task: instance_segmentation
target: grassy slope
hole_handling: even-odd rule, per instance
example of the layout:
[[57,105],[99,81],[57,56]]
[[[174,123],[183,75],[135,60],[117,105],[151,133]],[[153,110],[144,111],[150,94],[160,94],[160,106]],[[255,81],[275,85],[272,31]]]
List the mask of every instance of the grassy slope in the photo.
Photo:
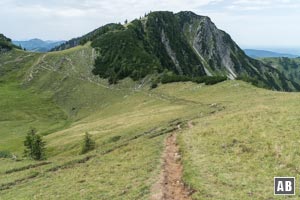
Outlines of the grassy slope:
[[298,133],[300,108],[299,102],[300,94],[292,93],[285,93],[273,92],[255,88],[242,82],[227,82],[211,87],[201,88],[191,84],[185,85],[169,85],[159,89],[163,92],[166,92],[177,97],[184,97],[190,100],[206,103],[215,102],[216,106],[225,107],[225,110],[206,117],[193,120],[194,127],[188,131],[184,131],[180,134],[179,139],[184,160],[184,166],[185,170],[184,179],[187,183],[198,191],[192,196],[196,199],[268,199],[273,198],[273,176],[295,176],[299,179],[299,146],[300,137]]
[[[0,159],[0,188],[11,187],[8,189],[0,191],[0,199],[30,199],[34,198],[45,199],[55,199],[59,198],[68,199],[145,199],[149,194],[150,187],[158,173],[164,134],[172,130],[177,123],[199,112],[208,112],[212,110],[206,106],[195,109],[198,105],[191,103],[183,103],[181,99],[172,98],[159,94],[151,94],[146,88],[138,91],[134,90],[135,84],[127,80],[117,86],[109,87],[103,81],[91,75],[89,70],[93,62],[82,62],[82,60],[92,60],[93,51],[88,45],[65,51],[46,54],[35,54],[34,60],[29,60],[28,66],[23,69],[24,76],[20,76],[18,88],[9,85],[16,79],[4,77],[3,87],[9,87],[6,93],[11,92],[10,100],[19,95],[18,101],[13,104],[6,104],[7,110],[13,110],[14,104],[20,104],[16,112],[23,117],[27,116],[22,111],[21,106],[37,109],[40,113],[37,118],[42,119],[43,115],[47,116],[55,107],[59,113],[64,113],[64,117],[52,118],[58,125],[61,119],[69,125],[48,133],[45,137],[47,144],[47,152],[49,164],[33,167],[29,169],[19,169],[39,163],[28,160],[24,160],[17,162],[7,159]],[[85,156],[78,155],[83,135],[87,131],[92,134],[97,144],[96,150],[88,154],[93,157],[89,161],[83,160]],[[21,143],[27,128],[28,124],[10,119],[21,126],[14,131],[19,135],[19,141],[11,144],[11,149],[1,146],[0,150],[8,150],[20,156],[23,148]],[[1,135],[6,141],[15,141],[13,135],[9,133],[12,126],[8,125]],[[40,132],[44,132],[48,125],[38,124],[33,124]],[[35,94],[39,94],[34,101],[29,101],[23,93],[32,99]],[[30,120],[35,110],[28,109]],[[4,174],[7,170],[16,170],[12,173]],[[48,124],[53,123],[49,117]],[[19,86],[22,81],[23,87]]]
[[40,56],[39,54],[27,53],[21,51],[15,50],[0,57],[1,63],[0,71],[2,75],[0,78],[0,108],[1,112],[0,121],[0,131],[1,135],[0,146],[1,146],[0,150],[5,150],[20,154],[21,152],[20,147],[23,143],[23,136],[30,127],[36,127],[43,133],[47,133],[64,126],[66,122],[67,116],[53,101],[49,95],[38,93],[33,89],[24,89],[21,83],[22,77],[25,72],[36,60]]
[[[15,71],[12,76],[3,76],[1,84],[1,95],[11,94],[7,104],[1,97],[1,110],[11,111],[9,121],[18,125],[18,129],[8,122],[7,127],[1,130],[1,141],[15,141],[15,137],[9,130],[16,130],[20,142],[10,143],[12,147],[0,146],[0,150],[9,150],[17,154],[22,151],[21,141],[28,126],[28,121],[15,121],[17,115],[30,120],[36,116],[35,126],[42,132],[49,133],[45,138],[47,143],[49,164],[28,169],[19,169],[39,162],[24,160],[18,162],[8,159],[0,159],[0,188],[10,186],[5,190],[0,190],[0,199],[148,199],[150,187],[159,173],[160,158],[165,136],[179,122],[193,121],[195,125],[192,129],[183,129],[178,137],[184,157],[185,181],[198,191],[192,196],[196,199],[265,199],[273,197],[273,176],[293,176],[297,174],[299,161],[299,153],[297,147],[300,139],[296,131],[299,127],[299,95],[294,93],[280,93],[258,89],[239,81],[229,81],[213,86],[206,86],[189,83],[176,83],[161,86],[149,92],[146,88],[133,91],[134,83],[127,80],[117,86],[109,87],[102,80],[92,76],[89,70],[92,63],[81,60],[94,57],[92,50],[88,45],[65,51],[46,54],[32,54],[20,70]],[[97,143],[97,149],[86,155],[78,155],[83,134],[87,131],[92,134]],[[6,170],[16,169],[16,172],[5,174]],[[13,52],[17,55],[28,56],[27,53]],[[7,63],[1,67],[10,69]],[[26,87],[19,87],[22,81]],[[50,128],[58,130],[46,131]],[[19,82],[13,82],[18,77]],[[89,155],[91,159],[84,159]],[[26,99],[33,98],[32,102]]]

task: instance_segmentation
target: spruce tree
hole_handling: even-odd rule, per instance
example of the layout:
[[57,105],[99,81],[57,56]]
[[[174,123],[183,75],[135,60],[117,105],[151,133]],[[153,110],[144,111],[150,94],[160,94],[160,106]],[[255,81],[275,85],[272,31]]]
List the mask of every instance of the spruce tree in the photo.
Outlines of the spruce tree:
[[36,134],[36,131],[33,127],[27,134],[27,135],[24,142],[25,149],[24,151],[24,155],[31,158],[35,160],[41,160],[45,159],[45,143],[40,135]]
[[41,136],[39,135],[35,135],[33,145],[33,159],[38,160],[44,160],[45,158],[45,142],[43,141]]
[[36,130],[33,128],[31,128],[27,134],[24,142],[25,149],[24,152],[24,156],[29,157],[31,157],[32,159],[33,155],[33,145],[34,135],[36,134]]

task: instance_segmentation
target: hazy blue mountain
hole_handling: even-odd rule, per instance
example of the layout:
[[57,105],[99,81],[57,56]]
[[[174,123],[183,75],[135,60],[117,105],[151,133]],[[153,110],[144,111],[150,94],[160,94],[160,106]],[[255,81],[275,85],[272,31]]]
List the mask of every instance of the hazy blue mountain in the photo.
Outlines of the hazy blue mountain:
[[244,51],[249,57],[256,58],[263,58],[278,57],[282,57],[295,58],[300,56],[297,55],[290,54],[284,53],[279,53],[271,51],[262,50],[248,49],[244,49]]
[[53,48],[60,45],[66,41],[44,41],[40,39],[30,39],[32,40],[24,41],[13,41],[14,44],[23,48],[24,48],[29,51],[40,52],[47,52]]
[[[300,56],[300,47],[268,47],[264,48],[259,48],[261,49],[274,52],[279,52],[285,54],[289,54],[296,55]],[[247,49],[258,49],[256,48],[244,48]]]

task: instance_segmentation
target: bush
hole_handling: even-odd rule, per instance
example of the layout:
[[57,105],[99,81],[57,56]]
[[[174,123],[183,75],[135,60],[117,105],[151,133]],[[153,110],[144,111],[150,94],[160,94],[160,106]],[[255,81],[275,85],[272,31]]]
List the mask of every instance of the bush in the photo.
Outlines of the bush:
[[174,74],[172,75],[164,74],[161,79],[161,83],[163,84],[175,82],[183,82],[192,81],[192,78],[186,76],[180,75],[174,75]]
[[186,76],[178,75],[170,75],[164,74],[161,79],[161,83],[166,84],[164,83],[181,82],[185,82],[189,81],[197,83],[204,83],[207,85],[211,85],[216,84],[223,81],[227,80],[227,77],[221,76],[202,76],[194,78]]
[[219,76],[205,76],[201,77],[198,77],[193,79],[192,81],[198,83],[205,83],[207,85],[213,85],[223,81],[227,80],[227,77]]
[[35,160],[44,160],[45,158],[45,143],[40,135],[36,134],[36,130],[35,129],[31,129],[27,134],[27,135],[24,142],[25,149],[24,151],[24,155],[31,158]]
[[10,152],[6,151],[0,151],[0,158],[11,158],[12,156],[12,154]]
[[150,87],[152,89],[154,89],[158,87],[158,84],[156,83],[152,83]]
[[86,133],[85,134],[83,141],[82,147],[81,154],[84,154],[90,151],[95,149],[95,142],[92,138],[90,134]]

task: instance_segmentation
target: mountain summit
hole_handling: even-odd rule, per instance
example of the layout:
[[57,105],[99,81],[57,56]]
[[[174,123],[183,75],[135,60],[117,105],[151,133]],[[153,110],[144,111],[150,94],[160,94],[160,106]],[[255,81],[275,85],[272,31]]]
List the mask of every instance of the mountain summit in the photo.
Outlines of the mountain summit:
[[71,47],[91,41],[94,48],[98,50],[98,54],[93,72],[103,78],[109,78],[111,82],[115,82],[126,77],[130,77],[137,80],[151,74],[155,74],[172,73],[176,75],[182,75],[190,77],[213,76],[226,76],[230,79],[242,79],[253,83],[258,86],[277,90],[292,91],[300,89],[299,85],[289,80],[280,72],[272,67],[251,58],[247,56],[231,38],[226,32],[218,29],[209,17],[196,15],[195,13],[187,11],[175,14],[171,12],[153,12],[141,18],[124,25],[118,24],[108,24],[82,37],[73,39],[55,49],[60,50]]

